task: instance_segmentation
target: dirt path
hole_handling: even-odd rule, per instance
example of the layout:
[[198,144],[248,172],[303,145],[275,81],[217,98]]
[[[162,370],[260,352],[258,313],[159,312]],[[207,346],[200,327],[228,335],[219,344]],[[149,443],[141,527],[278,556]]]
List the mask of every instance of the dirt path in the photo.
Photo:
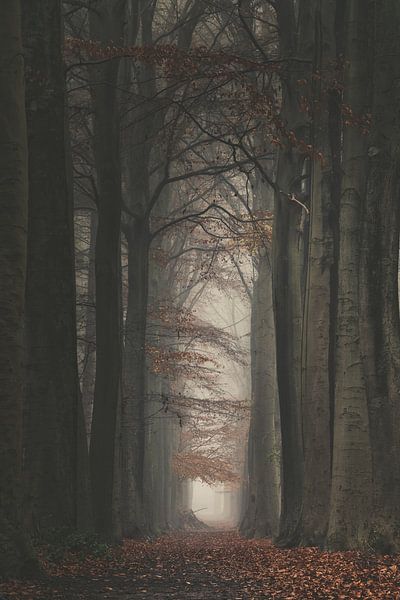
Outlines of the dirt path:
[[380,600],[400,600],[400,556],[378,556],[347,552],[329,554],[314,548],[303,548],[284,550],[275,548],[266,540],[247,540],[232,532],[204,532],[204,533],[166,535],[154,541],[127,541],[103,558],[71,556],[60,565],[44,564],[48,576],[41,582],[0,584],[0,600],[165,600],[169,599],[190,600],[308,600]]

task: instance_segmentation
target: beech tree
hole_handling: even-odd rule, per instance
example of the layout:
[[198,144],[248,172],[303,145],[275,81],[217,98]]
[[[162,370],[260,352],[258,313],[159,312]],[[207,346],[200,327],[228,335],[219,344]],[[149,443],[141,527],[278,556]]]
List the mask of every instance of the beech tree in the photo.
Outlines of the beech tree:
[[338,241],[338,227],[337,220],[340,189],[337,182],[340,177],[338,160],[340,152],[338,137],[340,133],[339,113],[340,51],[336,48],[339,35],[335,30],[335,24],[341,14],[336,2],[310,3],[307,17],[315,31],[313,69],[316,74],[312,83],[310,92],[313,104],[308,107],[312,125],[310,141],[313,147],[313,154],[310,158],[309,205],[310,210],[303,320],[302,375],[301,403],[302,419],[302,435],[304,450],[304,474],[301,522],[299,534],[301,544],[324,544],[328,524],[330,489],[332,437],[332,417],[334,398],[334,335],[335,324]]
[[[350,62],[346,73],[344,99],[348,114],[343,143],[343,169],[340,232],[337,332],[337,369],[335,399],[335,422],[331,509],[328,544],[330,548],[374,547],[393,550],[398,548],[398,511],[394,498],[398,493],[398,462],[391,458],[397,454],[398,437],[395,433],[398,418],[393,395],[395,387],[399,345],[398,302],[398,173],[396,148],[398,144],[398,116],[395,107],[399,91],[392,87],[397,76],[399,44],[395,31],[400,16],[396,7],[377,2],[371,4],[369,13],[361,2],[352,1],[347,4],[346,23],[346,56]],[[365,59],[371,37],[373,21],[373,57],[368,64]],[[365,130],[371,117],[372,130]],[[390,224],[385,218],[390,212]]]
[[[396,437],[391,427],[396,421],[390,389],[394,389],[398,340],[398,303],[397,278],[398,218],[396,209],[392,208],[389,234],[375,194],[397,202],[397,175],[382,175],[396,163],[392,153],[397,143],[397,116],[384,96],[390,89],[392,102],[397,103],[397,93],[389,83],[396,80],[394,56],[398,56],[397,37],[392,33],[397,12],[378,2],[368,5],[350,2],[283,2],[276,6],[276,22],[279,28],[279,51],[286,68],[279,73],[282,88],[277,129],[278,163],[276,180],[267,182],[275,188],[273,279],[274,283],[278,384],[282,440],[282,511],[278,542],[283,545],[318,544],[334,549],[375,547],[392,549],[397,547],[397,516],[393,502],[397,482]],[[259,49],[255,34],[251,34],[252,42]],[[379,185],[391,180],[383,190]],[[377,276],[376,259],[381,266]],[[268,480],[265,469],[261,479]]]
[[[280,454],[278,405],[275,352],[275,335],[272,293],[272,270],[271,239],[265,234],[258,249],[255,268],[256,272],[252,290],[251,357],[251,378],[252,398],[250,428],[248,436],[249,471],[248,475],[249,481],[247,508],[240,529],[247,535],[258,537],[273,536],[277,534],[280,509],[279,484],[279,452]],[[269,209],[272,209],[271,194],[269,194]],[[263,198],[264,202],[268,205],[268,196]]]
[[[367,181],[366,175],[368,139],[356,128],[349,128],[344,131],[342,193],[339,224],[340,230],[336,363],[335,402],[335,421],[332,484],[332,511],[330,516],[329,535],[331,547],[361,545],[368,536],[367,516],[370,512],[371,452],[370,448],[368,410],[360,348],[359,310],[360,292],[359,286],[354,285],[354,277],[358,277],[360,265],[360,247],[356,238],[361,235],[362,217],[361,198],[365,198]],[[359,2],[350,2],[347,7],[346,54],[350,61],[345,80],[344,100],[356,114],[363,114],[368,110],[370,98],[364,87],[368,85],[369,71],[365,58],[368,35],[368,14]]]
[[375,2],[372,6],[372,21],[376,23],[375,28],[376,35],[373,68],[372,124],[369,138],[367,195],[364,207],[361,270],[362,286],[366,286],[365,297],[361,306],[363,344],[364,350],[362,354],[367,387],[372,453],[372,476],[374,484],[373,527],[371,534],[375,547],[379,550],[397,552],[399,548],[399,516],[397,499],[399,495],[399,463],[397,459],[399,444],[399,417],[397,404],[400,336],[398,301],[398,282],[399,212],[399,117],[398,113],[399,93],[398,83],[400,42],[396,32],[400,22],[399,6],[394,2]]
[[28,190],[27,144],[21,30],[21,2],[9,1],[2,3],[0,14],[0,47],[1,51],[0,80],[0,200],[2,218],[0,225],[0,282],[1,286],[0,303],[0,375],[1,387],[0,418],[0,542],[2,550],[0,558],[0,576],[28,575],[33,563],[23,525],[22,500],[22,419],[23,397],[23,318],[25,302]]
[[[95,266],[96,280],[96,373],[90,453],[91,481],[95,527],[97,532],[108,538],[113,538],[117,528],[114,509],[115,460],[117,411],[120,401],[122,360],[121,356],[120,241],[121,203],[120,124],[117,84],[120,60],[116,57],[110,60],[100,61],[91,68],[91,91],[93,106],[93,149],[95,161],[98,195],[97,205],[98,217]],[[89,12],[90,32],[92,39],[103,47],[111,43],[122,44],[126,4],[124,0],[109,2],[98,0]]]
[[63,31],[61,2],[31,2],[22,2],[23,18],[23,39],[25,52],[29,163],[29,200],[28,255],[26,291],[26,369],[25,472],[26,476],[25,489],[29,526],[35,530],[65,526],[74,528],[79,524],[86,527],[88,519],[86,473],[78,474],[78,464],[87,462],[82,409],[78,381],[75,306],[74,242],[71,181],[68,174],[65,83],[63,55]]
[[290,200],[300,194],[305,156],[295,144],[294,139],[309,140],[309,118],[300,109],[296,92],[297,70],[291,61],[298,57],[300,61],[300,73],[307,78],[313,31],[310,25],[309,7],[307,3],[299,3],[298,27],[294,4],[290,1],[281,3],[276,11],[280,34],[280,53],[288,63],[288,73],[282,81],[282,98],[281,117],[283,122],[282,145],[278,156],[275,197],[273,252],[274,305],[276,330],[277,366],[282,442],[282,501],[279,536],[281,543],[292,543],[297,535],[297,527],[301,511],[304,467],[301,431],[301,405],[300,400],[302,320],[307,216],[305,207]]

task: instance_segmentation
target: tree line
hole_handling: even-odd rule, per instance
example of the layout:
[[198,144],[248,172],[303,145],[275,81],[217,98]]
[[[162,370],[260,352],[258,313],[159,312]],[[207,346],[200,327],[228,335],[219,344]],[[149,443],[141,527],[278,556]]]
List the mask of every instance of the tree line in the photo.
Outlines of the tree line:
[[[237,162],[222,155],[218,165],[210,159],[211,137],[194,125],[194,111],[203,112],[216,85],[203,76],[195,93],[187,73],[166,64],[162,46],[161,61],[152,52],[153,37],[171,37],[166,56],[172,47],[188,52],[196,26],[207,36],[206,20],[219,27],[220,11],[199,3],[172,3],[154,8],[150,3],[115,1],[84,4],[69,2],[20,2],[4,6],[3,126],[3,185],[1,197],[4,202],[2,280],[2,375],[4,379],[2,411],[1,573],[14,575],[37,569],[32,541],[43,539],[47,532],[94,531],[107,542],[179,527],[190,502],[189,478],[236,478],[229,463],[238,445],[228,442],[230,421],[234,430],[245,412],[241,401],[224,397],[215,375],[218,363],[207,354],[211,350],[243,364],[243,352],[233,335],[197,318],[192,310],[210,283],[218,277],[229,288],[229,265],[216,266],[226,252],[218,247],[219,233],[207,233],[205,224],[222,226],[214,199],[221,175],[237,170]],[[216,413],[221,422],[214,429],[211,417],[202,415]],[[234,217],[224,208],[228,221]]]
[[[276,343],[269,346],[268,364],[264,359],[263,382],[261,389],[258,371],[254,370],[253,440],[249,447],[251,479],[247,508],[242,523],[243,531],[258,535],[274,535],[281,545],[319,545],[332,550],[353,549],[397,551],[399,546],[398,374],[399,358],[399,302],[398,298],[399,172],[398,5],[390,2],[277,2],[276,11],[281,56],[288,63],[281,81],[280,115],[285,130],[277,141],[279,145],[274,181],[274,231],[266,271],[260,269],[257,286],[264,285],[263,313],[258,317],[260,341],[255,340],[254,355],[265,352],[265,338]],[[281,461],[280,484],[265,431],[280,434]],[[272,392],[265,405],[265,385]]]

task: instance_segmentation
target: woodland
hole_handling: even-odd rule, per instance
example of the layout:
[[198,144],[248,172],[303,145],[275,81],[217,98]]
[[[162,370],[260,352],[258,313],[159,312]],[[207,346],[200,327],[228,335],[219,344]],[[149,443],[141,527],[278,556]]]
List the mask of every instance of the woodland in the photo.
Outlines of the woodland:
[[[130,600],[134,598],[400,599],[400,324],[398,287],[400,212],[400,3],[396,0],[1,0],[0,11],[0,600]],[[213,524],[203,522],[193,499],[200,484],[211,487],[222,508]]]

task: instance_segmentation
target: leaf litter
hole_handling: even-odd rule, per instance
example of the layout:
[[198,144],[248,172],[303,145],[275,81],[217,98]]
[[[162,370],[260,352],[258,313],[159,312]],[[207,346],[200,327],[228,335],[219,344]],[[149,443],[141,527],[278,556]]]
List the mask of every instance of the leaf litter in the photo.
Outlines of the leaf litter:
[[43,577],[36,581],[12,581],[0,583],[0,600],[132,600],[146,598],[157,600],[175,598],[181,600],[202,599],[251,600],[255,599],[276,600],[356,600],[400,600],[400,555],[376,555],[357,552],[342,552],[328,553],[315,548],[303,548],[283,549],[274,547],[269,540],[251,540],[242,538],[235,532],[209,532],[176,533],[151,540],[126,540],[122,545],[112,548],[106,557],[68,555],[58,564],[42,559]]

